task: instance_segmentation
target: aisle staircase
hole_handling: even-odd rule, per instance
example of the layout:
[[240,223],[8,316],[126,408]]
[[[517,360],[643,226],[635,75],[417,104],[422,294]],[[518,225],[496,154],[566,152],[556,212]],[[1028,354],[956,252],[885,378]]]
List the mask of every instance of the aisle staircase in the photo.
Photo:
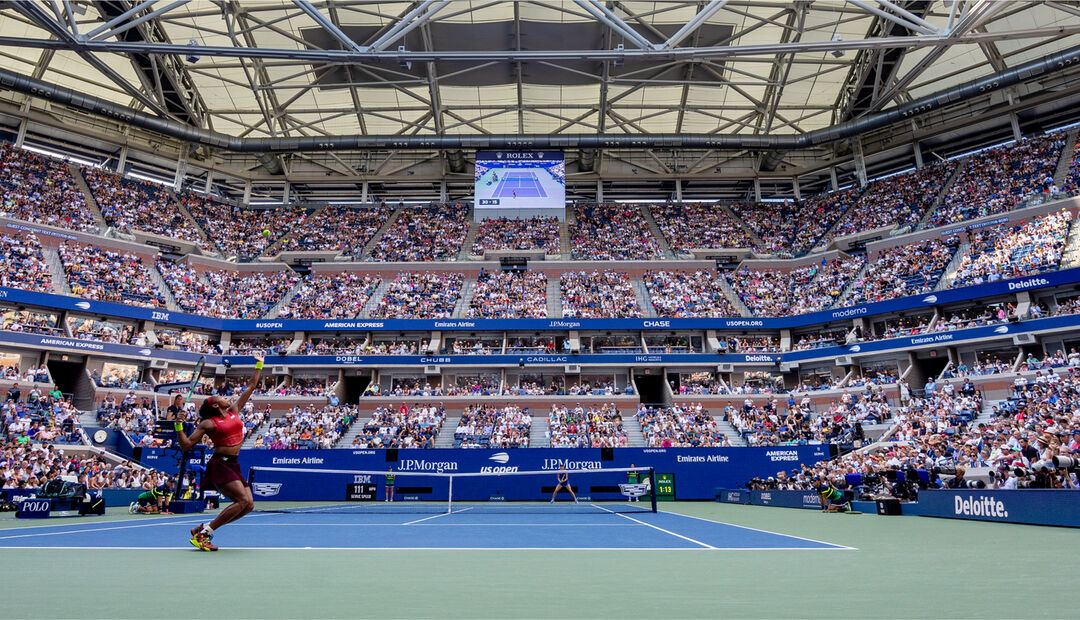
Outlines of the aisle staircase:
[[54,291],[60,295],[71,296],[72,292],[57,248],[49,246],[42,245],[41,249],[46,262],[49,268]]
[[458,256],[458,260],[468,260],[472,254],[472,247],[476,237],[479,228],[480,222],[476,221],[470,221],[469,228]]
[[869,260],[867,260],[857,273],[853,276],[837,299],[830,307],[839,308],[844,307],[847,300],[855,290],[862,288],[863,284],[862,279],[865,275],[870,265]]
[[655,237],[664,258],[671,259],[675,258],[675,255],[668,243],[659,226],[655,220],[648,205],[641,205],[639,208],[648,225],[650,231]]
[[933,215],[943,203],[950,190],[953,185],[963,172],[970,158],[965,158],[958,163],[953,173],[943,185],[940,191],[934,201],[920,220],[915,226],[913,230],[920,230],[928,227],[930,219]]
[[445,420],[436,438],[435,444],[434,448],[453,448],[455,441],[454,435],[460,420],[460,416],[456,417],[448,417]]
[[548,279],[546,287],[547,318],[562,318],[561,289],[561,283],[558,277]]
[[634,289],[638,304],[641,309],[643,318],[655,318],[657,314],[646,285],[640,278],[633,278],[631,282]]
[[720,209],[723,211],[749,235],[754,243],[760,248],[765,248],[766,245],[763,239],[758,235],[756,231],[752,228],[727,205],[719,205]]
[[733,425],[724,419],[721,415],[713,416],[717,429],[728,439],[732,446],[743,447],[748,445],[746,441]]
[[951,259],[937,285],[934,289],[936,291],[945,290],[951,287],[956,278],[957,271],[963,258],[970,251],[971,247],[969,243],[963,242],[958,247],[952,259]]
[[467,278],[463,284],[457,304],[452,315],[453,318],[464,318],[467,310],[472,300],[475,288],[476,278]]
[[749,317],[753,316],[749,309],[727,279],[722,273],[717,273],[717,278],[721,288],[733,306],[739,313],[741,317]]
[[304,283],[302,277],[265,313],[264,318],[277,318],[280,312],[294,297]]
[[529,411],[532,415],[532,421],[530,429],[529,444],[529,448],[551,448],[550,439],[548,435],[549,427],[545,417],[546,413],[543,409],[536,411]]
[[371,318],[371,314],[378,306],[378,305],[385,296],[387,292],[390,280],[384,278],[383,280],[375,290],[362,308],[360,313],[359,318]]
[[627,447],[634,448],[640,448],[647,447],[646,441],[641,429],[640,424],[636,415],[623,418],[623,428],[627,435]]
[[147,265],[146,270],[150,275],[151,278],[156,284],[160,290],[166,302],[167,308],[172,311],[179,312],[183,311],[177,302],[170,288],[158,270],[156,266]]
[[95,220],[100,230],[100,234],[104,235],[109,227],[102,214],[100,208],[79,167],[74,164],[69,164],[68,167],[70,173],[74,179],[76,184],[80,189],[84,195],[87,207]]
[[205,244],[209,246],[212,250],[202,249],[204,253],[222,257],[223,255],[220,249],[194,217],[193,215],[180,198],[172,189],[166,190],[173,201],[177,209],[193,226]]
[[360,250],[353,255],[354,258],[358,259],[370,256],[371,253],[378,243],[401,214],[404,208],[398,207]]
[[1059,188],[1063,186],[1070,166],[1074,157],[1077,137],[1077,133],[1080,132],[1080,128],[1073,128],[1068,133],[1065,139],[1066,141],[1062,151],[1054,177],[1054,184]]

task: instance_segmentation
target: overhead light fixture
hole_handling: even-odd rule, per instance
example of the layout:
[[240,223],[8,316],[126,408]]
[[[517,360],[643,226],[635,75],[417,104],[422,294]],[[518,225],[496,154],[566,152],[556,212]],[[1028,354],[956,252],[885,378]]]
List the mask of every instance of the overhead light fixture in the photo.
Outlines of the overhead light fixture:
[[[411,70],[411,61],[403,59],[399,60],[400,67],[407,70]],[[403,54],[407,52],[406,47],[402,45],[398,47],[398,52]]]
[[[847,50],[841,49],[835,49],[828,52],[832,55],[837,58],[844,56]],[[841,35],[837,33],[833,35],[831,40],[835,42],[843,41]]]

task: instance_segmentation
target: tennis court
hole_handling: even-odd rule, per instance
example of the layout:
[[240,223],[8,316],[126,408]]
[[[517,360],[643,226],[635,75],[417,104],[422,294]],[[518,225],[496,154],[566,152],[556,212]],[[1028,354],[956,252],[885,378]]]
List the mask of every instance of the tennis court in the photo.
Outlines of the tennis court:
[[108,515],[37,522],[0,520],[0,546],[8,567],[3,584],[5,617],[214,618],[517,618],[920,617],[987,618],[1076,617],[1068,586],[1080,565],[1075,553],[1076,531],[1070,529],[909,517],[824,514],[814,511],[699,502],[664,502],[660,513],[626,515],[716,547],[710,549],[636,523],[614,515],[521,515],[509,521],[501,514],[466,511],[405,526],[427,514],[255,514],[222,529],[215,540],[224,548],[216,553],[201,553],[186,544],[187,529],[206,516],[134,516],[113,508]]
[[[603,550],[608,549],[664,550],[777,549],[842,550],[848,547],[668,512],[622,514],[598,504],[508,505],[492,512],[487,505],[458,504],[451,513],[412,512],[409,506],[377,505],[360,514],[345,512],[342,505],[302,506],[303,512],[255,513],[223,529],[214,540],[226,549],[481,549],[488,550],[543,549]],[[102,521],[91,519],[55,521],[16,530],[0,530],[0,548],[95,548],[190,549],[188,530],[207,518],[200,516],[164,516],[153,519]]]
[[497,198],[508,198],[512,197],[525,198],[531,197],[546,198],[547,194],[543,188],[541,183],[534,173],[529,171],[506,171],[492,197]]

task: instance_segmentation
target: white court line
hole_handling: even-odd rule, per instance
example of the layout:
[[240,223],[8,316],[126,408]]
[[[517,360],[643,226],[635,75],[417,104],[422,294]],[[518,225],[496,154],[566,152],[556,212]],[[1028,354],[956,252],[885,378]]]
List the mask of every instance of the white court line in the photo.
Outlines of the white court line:
[[[640,551],[681,552],[728,551],[819,551],[823,549],[800,547],[683,547],[679,548],[663,547],[441,547],[244,547],[223,547],[222,552],[235,551],[390,551],[396,552],[407,551],[485,551],[621,551],[636,552]],[[182,550],[197,551],[194,547],[186,546],[152,547],[126,546],[12,546],[0,545],[1,550],[134,550],[144,551],[167,550]]]
[[[22,529],[54,528],[63,527],[69,527],[76,524],[68,522],[66,523],[57,523],[37,525],[28,525],[24,527],[12,527],[10,528],[0,527],[0,532],[9,531],[18,531]],[[148,515],[131,515],[131,518],[106,520],[100,521],[93,521],[94,524],[127,523],[135,521],[144,520]],[[184,522],[183,519],[189,519],[193,517],[187,515],[155,515],[157,521],[162,521],[171,523]],[[28,521],[21,519],[11,519],[11,520],[25,523]]]
[[634,522],[657,530],[670,535],[702,546],[708,549],[716,549],[716,547],[688,537],[681,535],[659,527],[633,518],[621,513],[617,513],[601,506],[594,504],[590,504],[599,509],[607,512],[627,519]]
[[422,523],[416,522],[404,523],[319,523],[308,524],[300,523],[252,523],[234,522],[240,526],[254,527],[258,526],[262,527],[269,526],[314,528],[315,527],[399,527],[405,525],[415,524],[421,527],[565,527],[638,527],[634,524],[610,523],[603,524],[597,523]]
[[401,524],[402,525],[410,525],[420,523],[428,520],[437,518],[445,516],[452,514],[457,514],[465,512],[472,509],[471,507],[461,510],[448,512],[430,516]]
[[787,537],[830,546],[832,548],[842,550],[859,550],[856,548],[837,544],[814,539],[776,532],[762,529],[739,525],[696,516],[673,512],[658,510],[658,513],[684,517],[712,523],[726,525],[732,527]]
[[62,531],[44,532],[4,536],[0,536],[0,540],[5,540],[23,538],[72,534],[79,534],[89,532],[94,532],[141,528],[183,524],[196,524],[204,522],[205,518],[200,520],[184,521],[159,521],[152,523],[145,523],[134,525],[129,525],[112,527],[84,528]]

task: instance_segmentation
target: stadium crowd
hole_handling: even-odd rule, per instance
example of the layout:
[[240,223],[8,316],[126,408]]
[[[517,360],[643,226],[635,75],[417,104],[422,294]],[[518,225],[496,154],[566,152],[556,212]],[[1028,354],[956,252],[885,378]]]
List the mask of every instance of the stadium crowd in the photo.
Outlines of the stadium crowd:
[[130,179],[104,171],[85,167],[82,173],[107,224],[120,231],[128,233],[135,229],[166,237],[198,243],[201,239],[197,226],[179,209],[169,192],[164,187],[157,187],[148,182]]
[[527,407],[522,407],[512,404],[501,405],[489,404],[470,404],[464,408],[454,434],[456,447],[465,448],[528,448],[532,418]]
[[536,216],[531,218],[513,219],[503,217],[492,219],[483,219],[480,223],[472,245],[471,255],[482,255],[485,251],[500,250],[544,250],[547,255],[559,254],[561,250],[560,235],[560,220],[555,217],[546,217]]
[[127,304],[147,308],[166,308],[165,298],[141,258],[137,255],[67,242],[59,244],[59,254],[73,294],[86,299]]
[[718,204],[668,204],[649,207],[651,212],[669,246],[674,252],[687,253],[694,248],[753,248],[758,245],[744,227],[729,215],[728,211]]
[[959,245],[959,237],[952,236],[944,239],[931,239],[917,243],[882,250],[870,258],[866,271],[853,285],[846,301],[849,305],[876,302],[909,295],[917,295],[931,291],[937,284],[953,257]]
[[328,206],[317,211],[306,218],[302,218],[291,234],[275,247],[275,254],[294,251],[331,251],[340,252],[348,256],[358,256],[366,245],[393,213],[393,209],[382,203],[374,208],[361,208]]
[[48,293],[53,291],[52,277],[37,236],[31,233],[24,236],[0,235],[0,286],[37,292]]
[[930,226],[940,226],[1004,212],[1012,209],[1032,194],[1040,194],[1051,189],[1064,141],[1064,133],[1052,133],[978,152],[968,157],[958,177],[950,188],[941,205],[930,217]]
[[581,271],[563,273],[560,280],[562,295],[562,313],[565,318],[635,318],[641,316],[641,311],[633,285],[628,275],[622,272],[604,270],[591,272]]
[[547,417],[549,441],[552,448],[589,448],[624,447],[628,445],[628,437],[623,425],[623,417],[614,403],[592,404],[585,406],[578,403],[572,407],[556,404],[552,405]]
[[284,319],[345,319],[357,317],[374,292],[382,283],[381,275],[373,274],[340,273],[331,275],[315,275],[302,278],[299,287],[291,300],[282,307],[277,315]]
[[574,207],[574,220],[569,229],[572,259],[577,260],[641,260],[662,258],[660,247],[640,209],[633,205],[611,204],[579,205]]
[[739,317],[739,313],[733,306],[724,289],[720,276],[714,272],[705,270],[691,271],[647,271],[642,278],[649,293],[650,300],[658,316],[675,318],[726,317]]
[[310,404],[303,407],[295,406],[279,417],[270,418],[266,427],[254,440],[253,447],[257,449],[331,449],[357,418],[357,407],[348,405],[330,405],[318,406]]
[[1063,210],[1011,227],[998,227],[981,230],[973,234],[969,250],[960,260],[953,283],[956,287],[1021,277],[1056,269],[1062,257],[1073,218],[1068,211]]
[[473,294],[465,314],[467,318],[494,319],[547,318],[547,277],[543,272],[533,271],[520,272],[504,271],[485,271],[480,272],[473,287]]
[[65,162],[9,145],[0,143],[0,211],[7,216],[32,222],[85,232],[98,233],[99,227],[87,204],[86,199]]
[[402,209],[397,217],[376,244],[367,260],[383,262],[396,261],[435,261],[457,259],[469,230],[468,209],[459,205],[437,205],[429,207],[413,207]]
[[353,440],[352,447],[357,448],[433,448],[436,436],[446,418],[445,407],[441,404],[414,404],[411,408],[404,402],[396,408],[389,406],[378,406]]
[[399,273],[387,286],[385,294],[371,314],[371,318],[404,319],[438,319],[451,318],[460,297],[464,279],[463,273],[443,272],[415,272],[413,273]]
[[716,422],[701,403],[684,403],[667,407],[644,405],[638,407],[636,414],[648,447],[720,447],[729,446],[730,442],[718,428]]

